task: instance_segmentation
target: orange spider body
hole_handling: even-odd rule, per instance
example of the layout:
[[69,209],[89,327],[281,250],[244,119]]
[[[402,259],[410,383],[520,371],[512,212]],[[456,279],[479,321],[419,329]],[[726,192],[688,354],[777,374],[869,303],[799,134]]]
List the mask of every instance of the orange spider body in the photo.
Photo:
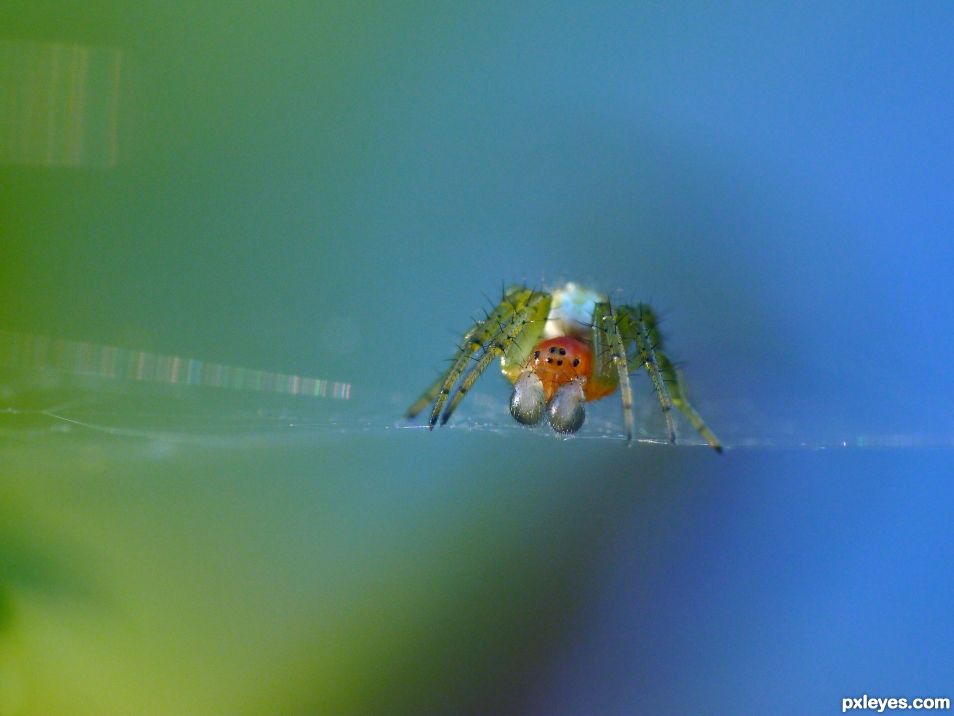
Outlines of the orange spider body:
[[582,385],[584,396],[587,401],[598,400],[611,394],[617,389],[617,384],[601,383],[592,378],[592,349],[585,341],[569,336],[560,336],[539,342],[530,356],[528,366],[541,380],[547,401],[551,399],[561,385],[573,381],[579,381]]

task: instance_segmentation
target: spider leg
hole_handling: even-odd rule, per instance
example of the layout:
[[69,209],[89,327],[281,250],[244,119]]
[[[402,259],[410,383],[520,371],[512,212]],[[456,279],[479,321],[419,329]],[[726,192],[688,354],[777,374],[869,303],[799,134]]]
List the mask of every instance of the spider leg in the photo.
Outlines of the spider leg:
[[437,397],[444,382],[445,377],[442,373],[435,381],[406,411],[404,417],[409,420],[412,419],[432,403]]
[[435,380],[405,412],[404,417],[409,420],[414,418],[423,410],[432,404],[441,395],[442,388],[448,392],[452,382],[444,388],[447,377],[455,374],[459,376],[468,360],[472,358],[474,353],[483,347],[487,331],[493,329],[488,325],[498,314],[501,309],[499,305],[493,313],[488,314],[484,320],[477,321],[464,335],[456,353],[450,360],[451,366]]
[[429,427],[433,429],[451,389],[477,351],[483,348],[504,322],[525,304],[533,292],[525,287],[514,287],[506,292],[500,302],[486,318],[475,322],[465,334],[457,351],[452,358],[450,368],[427,389],[408,409],[405,414],[406,419],[412,419],[429,405],[433,403],[429,419]]
[[710,447],[721,453],[723,449],[718,439],[691,405],[686,397],[685,382],[680,373],[665,354],[659,353],[659,361],[665,381],[669,386],[673,404],[684,414],[691,424],[707,442]]
[[675,442],[675,436],[671,409],[672,405],[679,409],[710,446],[718,452],[722,452],[721,444],[689,402],[686,396],[685,381],[670,359],[663,351],[662,340],[658,330],[657,319],[652,309],[647,304],[639,304],[635,307],[625,306],[619,308],[620,315],[626,317],[623,331],[624,335],[631,335],[637,351],[635,358],[647,368],[666,417],[671,442]]
[[620,328],[620,318],[609,302],[600,302],[595,305],[591,330],[591,337],[594,359],[594,367],[591,379],[607,385],[618,384],[621,396],[627,444],[631,443],[634,429],[633,402],[626,348]]
[[625,317],[621,328],[635,344],[639,361],[647,370],[659,400],[660,406],[664,415],[670,442],[675,443],[676,438],[672,410],[672,401],[667,385],[663,378],[657,355],[657,347],[661,347],[655,315],[649,307],[644,304],[638,304],[636,308],[621,307],[620,314]]
[[543,303],[549,301],[549,294],[530,291],[521,308],[507,320],[499,325],[498,329],[485,345],[478,361],[464,377],[440,419],[442,425],[447,422],[461,401],[482,373],[495,358],[505,355],[513,344],[520,339],[534,323],[540,320],[539,309]]

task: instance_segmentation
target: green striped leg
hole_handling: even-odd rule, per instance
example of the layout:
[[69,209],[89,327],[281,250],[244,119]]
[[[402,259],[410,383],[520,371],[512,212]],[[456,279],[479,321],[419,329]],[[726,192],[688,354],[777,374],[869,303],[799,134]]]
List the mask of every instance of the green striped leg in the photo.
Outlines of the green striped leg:
[[650,308],[644,304],[639,304],[635,307],[621,306],[618,311],[618,323],[622,334],[627,343],[636,345],[636,357],[640,365],[646,368],[658,398],[665,419],[670,442],[674,444],[676,439],[674,423],[671,411],[672,402],[666,382],[664,381],[657,356],[657,349],[661,347],[655,316]]
[[500,326],[504,323],[527,303],[534,292],[524,287],[515,287],[507,291],[500,302],[484,320],[477,321],[464,335],[462,342],[452,360],[450,368],[430,386],[408,409],[405,414],[406,419],[412,419],[429,405],[433,405],[429,420],[429,426],[433,429],[451,389],[465,369],[468,362],[499,331]]
[[633,401],[626,347],[620,329],[620,319],[609,302],[602,302],[595,305],[591,330],[591,338],[594,363],[592,379],[605,385],[618,384],[621,397],[627,444],[631,443],[634,430]]
[[664,379],[669,388],[673,403],[686,417],[692,426],[705,439],[709,446],[721,454],[723,449],[718,439],[705,423],[701,417],[691,405],[686,397],[686,391],[685,382],[680,372],[665,355],[660,353],[658,357]]
[[530,295],[520,302],[521,307],[510,319],[499,325],[497,330],[484,346],[481,356],[462,381],[440,419],[442,425],[447,422],[463,398],[481,374],[495,358],[505,355],[513,344],[521,338],[535,322],[541,320],[538,311],[542,303],[551,299],[547,293],[529,292]]
[[620,315],[626,315],[626,329],[622,331],[625,337],[630,337],[636,348],[635,359],[645,366],[650,375],[660,401],[661,406],[666,415],[671,441],[675,443],[675,436],[671,410],[672,405],[680,410],[710,446],[718,452],[722,452],[721,444],[689,402],[686,393],[685,381],[668,356],[664,353],[656,315],[647,304],[639,304],[635,307],[625,306],[618,308]]

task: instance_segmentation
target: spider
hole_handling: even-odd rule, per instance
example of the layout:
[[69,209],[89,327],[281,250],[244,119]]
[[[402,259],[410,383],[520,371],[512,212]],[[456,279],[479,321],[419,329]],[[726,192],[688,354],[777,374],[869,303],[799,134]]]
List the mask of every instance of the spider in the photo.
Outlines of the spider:
[[[406,412],[405,418],[412,419],[430,405],[429,427],[446,423],[482,372],[499,356],[503,374],[514,384],[509,406],[513,418],[524,425],[537,425],[546,413],[551,428],[564,435],[578,431],[585,420],[585,402],[602,399],[620,390],[627,444],[632,442],[634,423],[630,374],[642,367],[647,371],[665,417],[670,442],[675,443],[675,431],[671,408],[677,407],[712,448],[722,453],[720,442],[687,400],[684,379],[664,351],[654,311],[646,304],[612,306],[607,296],[572,282],[550,291],[537,291],[521,285],[506,289],[499,304],[466,332],[447,372],[432,384]],[[471,360],[476,361],[464,375]]]

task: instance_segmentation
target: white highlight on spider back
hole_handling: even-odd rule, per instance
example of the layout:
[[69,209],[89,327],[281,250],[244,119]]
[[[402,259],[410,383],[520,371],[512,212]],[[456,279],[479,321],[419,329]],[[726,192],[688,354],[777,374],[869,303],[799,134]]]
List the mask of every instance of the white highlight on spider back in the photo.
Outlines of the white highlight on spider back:
[[563,336],[568,336],[586,339],[590,333],[590,327],[596,303],[607,301],[605,295],[574,283],[570,282],[552,292],[552,301],[542,337],[548,339]]

